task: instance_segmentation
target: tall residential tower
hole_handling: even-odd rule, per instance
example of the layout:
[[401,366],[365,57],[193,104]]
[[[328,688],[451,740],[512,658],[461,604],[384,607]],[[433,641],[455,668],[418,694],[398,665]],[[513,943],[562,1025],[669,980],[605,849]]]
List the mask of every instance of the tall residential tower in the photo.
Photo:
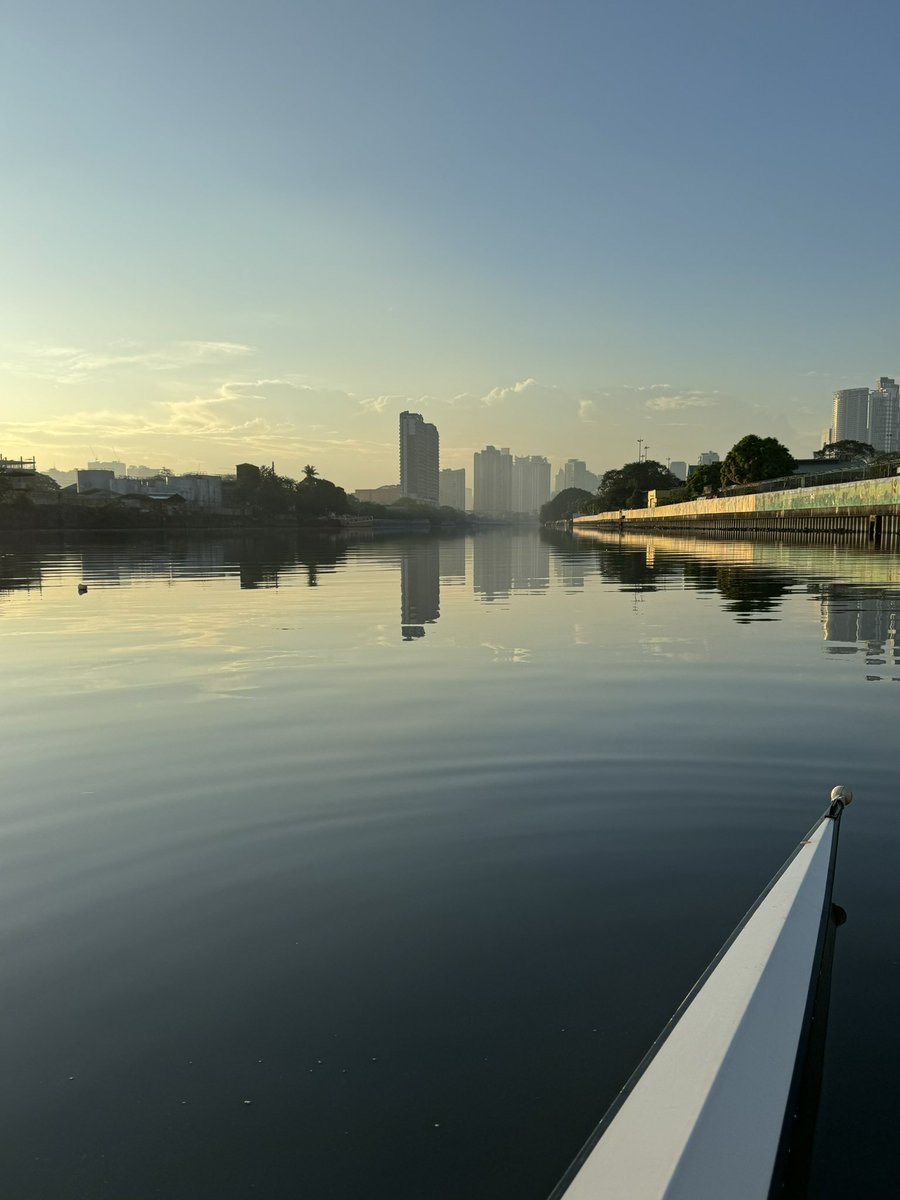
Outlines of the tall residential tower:
[[420,414],[406,411],[400,414],[399,423],[400,445],[400,486],[402,496],[436,505],[439,503],[439,435],[435,425],[425,422]]
[[512,476],[512,510],[524,514],[537,514],[544,503],[549,500],[551,492],[551,467],[549,461],[543,456],[514,457]]
[[853,440],[865,443],[869,443],[869,388],[851,388],[833,392],[833,407],[832,436],[834,441]]
[[509,513],[512,509],[512,457],[508,448],[499,450],[489,444],[480,452],[474,453],[474,508],[476,512],[496,516]]

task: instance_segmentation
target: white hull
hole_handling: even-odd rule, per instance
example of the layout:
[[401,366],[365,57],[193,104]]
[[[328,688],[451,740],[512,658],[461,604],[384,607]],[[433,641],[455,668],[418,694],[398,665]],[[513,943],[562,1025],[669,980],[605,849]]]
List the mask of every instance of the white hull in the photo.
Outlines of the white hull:
[[568,1172],[550,1200],[755,1200],[768,1200],[793,1117],[831,909],[831,886],[842,802],[838,801],[814,828],[765,891],[676,1014]]

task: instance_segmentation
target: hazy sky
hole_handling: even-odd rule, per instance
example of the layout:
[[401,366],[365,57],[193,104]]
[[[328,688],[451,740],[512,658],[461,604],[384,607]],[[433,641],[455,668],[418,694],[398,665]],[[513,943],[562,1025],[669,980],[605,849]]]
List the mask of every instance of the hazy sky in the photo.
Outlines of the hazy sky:
[[296,475],[307,461],[350,489],[397,480],[397,413],[420,410],[441,429],[442,465],[471,467],[471,453],[488,442],[559,461],[577,455],[598,471],[634,458],[640,436],[654,457],[692,460],[706,447],[724,452],[745,432],[778,435],[797,453],[810,453],[830,418],[831,391],[900,372],[898,336],[898,5],[785,0],[292,0],[61,0],[1,0],[0,76],[3,165],[0,193],[0,453],[37,455],[41,467],[82,465],[89,457],[216,471],[248,458]]

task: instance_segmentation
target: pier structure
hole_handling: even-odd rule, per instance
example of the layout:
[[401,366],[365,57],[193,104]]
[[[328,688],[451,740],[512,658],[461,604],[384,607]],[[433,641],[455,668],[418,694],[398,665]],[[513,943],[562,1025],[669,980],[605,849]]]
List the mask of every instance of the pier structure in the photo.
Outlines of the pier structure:
[[634,532],[656,530],[729,534],[797,534],[882,542],[900,538],[900,476],[852,482],[823,484],[786,491],[759,492],[747,495],[726,495],[640,509],[620,510],[572,518],[573,529],[612,528]]

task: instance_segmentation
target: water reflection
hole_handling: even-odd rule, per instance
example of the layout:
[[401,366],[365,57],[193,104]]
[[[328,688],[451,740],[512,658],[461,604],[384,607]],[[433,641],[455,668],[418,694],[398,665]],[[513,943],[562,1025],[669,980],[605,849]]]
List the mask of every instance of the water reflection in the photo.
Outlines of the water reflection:
[[401,550],[401,631],[404,642],[425,637],[424,625],[436,623],[440,614],[441,544],[436,538],[429,537],[404,544]]
[[769,614],[779,608],[783,597],[792,590],[798,581],[794,577],[755,569],[729,566],[716,568],[716,587],[725,601],[725,610],[735,615],[736,619],[744,623],[763,614]]
[[[431,1200],[490,1200],[548,1193],[607,1092],[611,1099],[652,1038],[838,779],[865,796],[853,833],[868,913],[896,912],[892,689],[863,687],[864,680],[896,678],[900,556],[834,547],[671,539],[593,539],[497,531],[465,537],[298,538],[271,534],[214,539],[21,543],[0,551],[7,754],[2,868],[9,1117],[6,1193],[15,1197],[132,1194],[150,1143],[191,1149],[161,1164],[144,1192],[180,1198],[289,1194],[298,1176],[333,1200],[403,1192],[411,1175],[436,1181]],[[844,1043],[850,1072],[888,1046],[897,988],[847,969],[848,988],[864,993]],[[872,965],[892,931],[874,926],[855,962]],[[564,1097],[551,1136],[538,1093]],[[861,1084],[852,1105],[834,1103],[840,1120],[866,1108]],[[873,995],[882,996],[880,1024],[867,1012]],[[441,1171],[429,1173],[440,1136]]]
[[[828,654],[865,654],[866,666],[900,666],[900,648],[897,643],[897,615],[900,610],[900,593],[886,590],[860,592],[842,584],[825,583],[815,589],[820,598],[820,607],[823,635]],[[880,673],[869,678],[882,678]]]
[[[897,614],[900,609],[900,557],[879,548],[849,548],[816,544],[783,544],[775,540],[741,541],[610,534],[591,530],[572,535],[552,531],[544,534],[564,561],[592,555],[600,577],[634,591],[653,591],[677,582],[684,588],[707,594],[717,594],[723,602],[722,609],[740,623],[776,619],[786,597],[803,589],[820,599],[820,616],[827,653],[838,655],[864,654],[867,667],[900,666],[900,650],[896,642]],[[872,681],[887,677],[883,673],[871,672],[865,677]]]
[[0,554],[0,596],[15,591],[23,591],[40,590],[42,579],[40,558],[31,550],[25,548],[7,547]]
[[525,591],[538,594],[547,590],[550,582],[550,547],[546,540],[536,537],[533,532],[512,532],[498,529],[481,532],[474,538],[473,559],[474,593],[486,602],[509,598],[512,591]]
[[[900,555],[880,550],[809,544],[650,536],[587,531],[575,534],[494,529],[467,536],[412,536],[362,540],[337,536],[300,537],[268,532],[245,536],[189,540],[107,538],[81,542],[18,540],[0,552],[0,595],[36,591],[64,574],[103,587],[127,587],[160,582],[235,580],[244,591],[302,585],[312,587],[364,560],[398,572],[401,639],[419,642],[441,618],[442,585],[484,604],[510,601],[514,595],[543,595],[552,588],[579,593],[595,581],[631,596],[635,607],[645,596],[673,590],[695,593],[698,599],[717,599],[722,611],[739,623],[779,620],[788,597],[797,593],[817,599],[825,650],[835,656],[861,654],[869,668],[900,667],[896,633],[900,608]],[[880,680],[885,673],[875,669],[867,677]]]

